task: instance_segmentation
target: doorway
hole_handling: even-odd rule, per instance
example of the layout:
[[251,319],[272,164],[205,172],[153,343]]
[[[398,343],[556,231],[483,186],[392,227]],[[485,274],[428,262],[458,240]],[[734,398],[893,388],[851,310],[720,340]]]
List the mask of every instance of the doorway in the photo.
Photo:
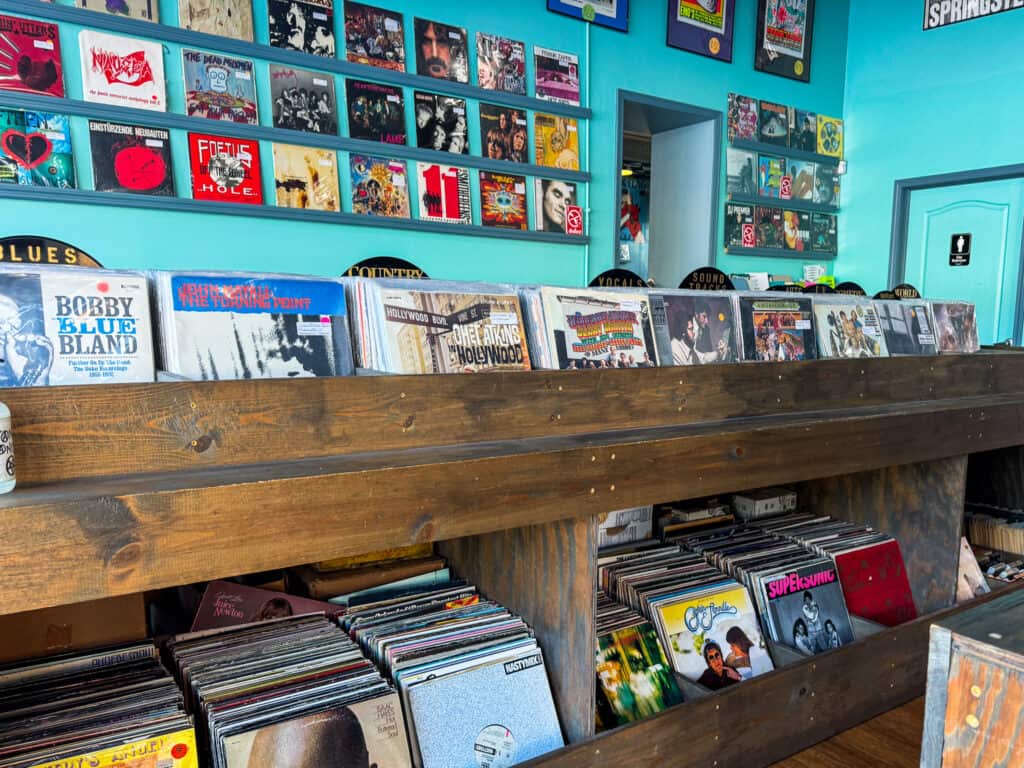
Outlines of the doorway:
[[616,190],[616,206],[620,213],[616,221],[616,266],[629,269],[663,287],[676,287],[693,269],[715,264],[717,250],[718,210],[722,145],[722,112],[622,90],[618,94],[618,151],[616,165],[622,181]]
[[1011,166],[970,172],[899,181],[896,185],[893,244],[890,260],[890,280],[892,285],[905,282],[911,283],[928,299],[963,299],[975,303],[980,342],[990,344],[1010,340],[1019,345],[1024,334],[1024,269],[1024,166]]

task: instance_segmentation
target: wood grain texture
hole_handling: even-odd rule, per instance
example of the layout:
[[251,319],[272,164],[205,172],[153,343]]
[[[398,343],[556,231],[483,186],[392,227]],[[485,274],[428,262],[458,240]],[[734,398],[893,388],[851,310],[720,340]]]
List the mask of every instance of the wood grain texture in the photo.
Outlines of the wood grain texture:
[[232,468],[82,480],[18,491],[0,498],[0,561],[6,577],[0,581],[0,614],[285,567],[400,545],[469,536],[642,505],[859,471],[1020,442],[1024,404],[1013,397],[970,403],[919,404],[894,410],[873,408],[806,418],[776,417],[698,426],[379,453]]
[[521,615],[534,630],[542,648],[563,730],[569,742],[578,742],[593,735],[595,704],[594,660],[595,638],[594,612],[597,541],[596,519],[560,521],[438,543],[438,550],[448,557],[456,572],[474,582],[482,593]]
[[[670,709],[650,719],[611,731],[524,764],[522,768],[590,768],[601,764],[621,768],[762,768],[921,696],[924,692],[929,624],[937,620],[1020,594],[1023,584],[1007,592],[993,594],[893,628],[841,648]],[[859,765],[875,766],[870,760]]]
[[953,457],[936,461],[885,467],[877,470],[812,481],[801,486],[798,496],[802,510],[819,514],[828,514],[847,521],[867,524],[893,536],[899,541],[918,612],[929,613],[951,605],[955,599],[965,492],[966,457]]
[[952,647],[952,633],[941,625],[933,624],[930,629],[925,702],[925,720],[921,745],[920,768],[941,768],[949,670]]
[[945,715],[942,768],[990,768],[994,766],[1024,766],[1024,736],[1021,732],[1021,725],[1024,720],[1024,658],[969,639],[954,636],[947,687],[947,707]]
[[923,699],[918,698],[778,763],[770,768],[876,768],[918,768],[923,717]]
[[13,415],[19,483],[22,487],[80,477],[217,467],[471,442],[580,434],[607,430],[682,425],[737,418],[824,411],[851,405],[869,406],[1024,392],[1024,355],[1005,352],[974,355],[851,361],[846,360],[603,371],[507,373],[482,376],[425,376],[179,383],[85,387],[8,389],[3,396]]

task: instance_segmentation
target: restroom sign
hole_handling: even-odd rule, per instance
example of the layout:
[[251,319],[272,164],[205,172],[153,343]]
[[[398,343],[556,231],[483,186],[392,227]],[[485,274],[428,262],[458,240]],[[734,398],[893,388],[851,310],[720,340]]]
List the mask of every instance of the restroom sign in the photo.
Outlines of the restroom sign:
[[958,233],[951,236],[950,257],[949,266],[968,266],[970,262],[972,238],[972,233]]

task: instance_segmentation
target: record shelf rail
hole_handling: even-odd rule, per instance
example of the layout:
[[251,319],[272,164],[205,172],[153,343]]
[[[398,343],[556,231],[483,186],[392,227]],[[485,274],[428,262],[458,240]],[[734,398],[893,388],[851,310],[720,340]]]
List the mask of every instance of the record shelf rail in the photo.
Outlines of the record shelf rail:
[[[952,616],[968,455],[1024,446],[1024,354],[987,350],[976,355],[570,372],[145,384],[98,387],[11,389],[0,393],[13,414],[19,488],[0,500],[0,615],[257,572],[421,542],[435,542],[454,569],[532,624],[543,648],[568,747],[531,763],[544,766],[765,765],[924,693],[928,627],[935,618]],[[595,738],[594,589],[596,578],[597,514],[619,509],[782,484],[798,484],[802,509],[874,525],[900,540],[917,606],[923,617]]]

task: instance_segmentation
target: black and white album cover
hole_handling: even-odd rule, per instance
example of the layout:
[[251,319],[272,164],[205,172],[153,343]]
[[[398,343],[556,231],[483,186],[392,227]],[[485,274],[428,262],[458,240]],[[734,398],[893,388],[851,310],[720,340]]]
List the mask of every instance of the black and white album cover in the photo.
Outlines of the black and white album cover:
[[338,127],[334,77],[330,74],[309,71],[271,63],[269,68],[272,104],[272,117],[274,127],[322,134],[337,135]]
[[417,147],[460,154],[468,154],[469,148],[466,101],[460,98],[425,92],[415,91],[414,96]]
[[336,52],[333,21],[333,0],[268,0],[269,41],[271,46],[299,51],[324,57],[333,58]]

